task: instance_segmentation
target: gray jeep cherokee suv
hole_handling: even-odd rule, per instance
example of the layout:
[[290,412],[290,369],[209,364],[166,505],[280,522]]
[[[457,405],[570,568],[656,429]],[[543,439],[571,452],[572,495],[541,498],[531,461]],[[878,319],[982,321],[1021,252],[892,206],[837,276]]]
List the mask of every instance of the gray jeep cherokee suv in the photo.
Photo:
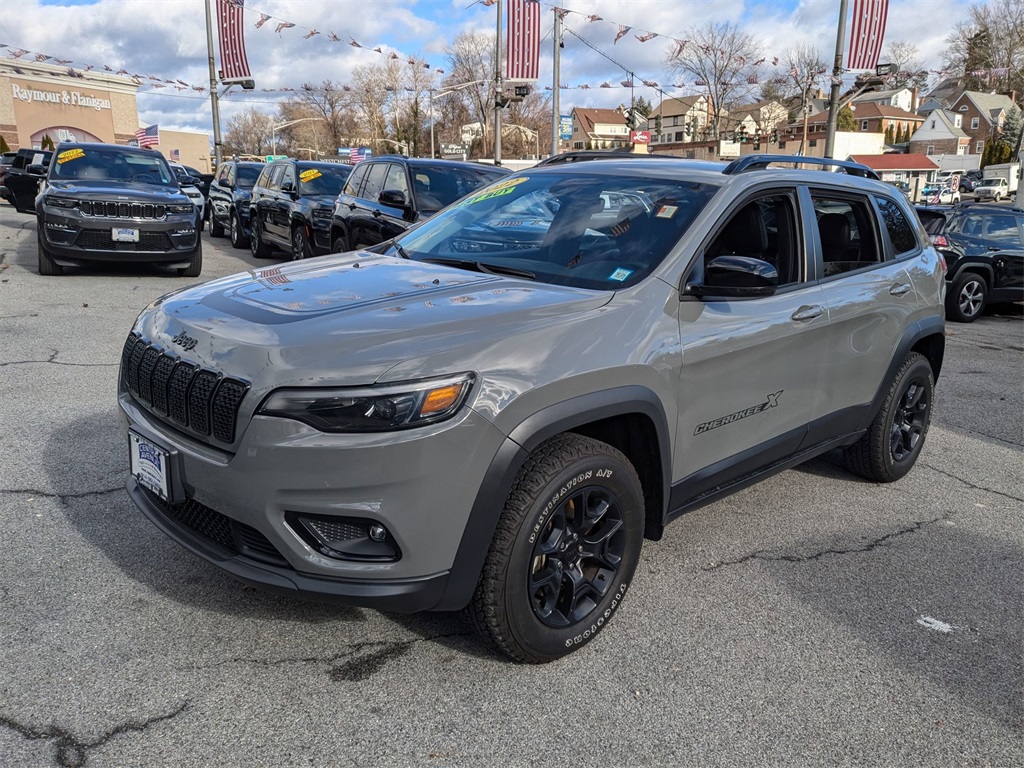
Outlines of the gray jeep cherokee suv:
[[118,398],[130,448],[129,495],[167,535],[241,580],[276,592],[403,612],[468,608],[477,628],[511,658],[545,662],[575,651],[603,630],[630,587],[644,538],[656,540],[674,517],[831,449],[842,448],[853,471],[877,481],[896,481],[914,466],[927,433],[944,346],[943,264],[904,196],[859,165],[832,163],[841,173],[769,167],[781,158],[752,156],[728,165],[674,159],[629,158],[543,164],[477,191],[373,252],[361,251],[240,274],[164,296],[141,313],[124,346]]

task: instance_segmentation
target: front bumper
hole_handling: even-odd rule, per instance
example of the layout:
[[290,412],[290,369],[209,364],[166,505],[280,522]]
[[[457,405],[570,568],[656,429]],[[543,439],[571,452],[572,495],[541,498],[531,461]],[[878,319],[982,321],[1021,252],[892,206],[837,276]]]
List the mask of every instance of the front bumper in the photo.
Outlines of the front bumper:
[[[143,220],[85,220],[46,213],[39,221],[39,235],[43,240],[47,251],[56,262],[65,265],[98,262],[158,263],[186,267],[199,244],[200,229],[195,219],[149,221]],[[127,228],[139,230],[139,242],[114,242],[112,232],[116,228]]]
[[[172,507],[129,477],[127,488],[132,501],[165,533],[186,548],[244,582],[279,593],[315,600],[406,612],[437,608],[453,575],[452,568],[481,481],[504,436],[486,420],[468,408],[449,422],[400,432],[354,435],[325,434],[284,418],[255,417],[244,430],[234,455],[184,435],[140,408],[129,394],[119,393],[120,412],[125,426],[169,451],[177,498],[183,502]],[[295,515],[367,521],[385,526],[401,555],[396,559],[370,561],[329,557],[311,545],[294,526]]]

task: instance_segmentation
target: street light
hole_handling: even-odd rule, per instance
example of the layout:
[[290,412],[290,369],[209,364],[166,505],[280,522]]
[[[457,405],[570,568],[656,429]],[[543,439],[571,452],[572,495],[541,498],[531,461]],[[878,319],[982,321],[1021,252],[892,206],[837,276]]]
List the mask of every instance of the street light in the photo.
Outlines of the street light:
[[300,123],[313,120],[321,120],[326,122],[326,118],[319,116],[312,116],[298,119],[281,124],[272,126],[272,154],[276,155],[276,142],[277,144],[276,135],[278,129],[288,127]]
[[393,144],[401,150],[404,155],[408,156],[409,152],[409,147],[408,143],[394,140],[390,140],[385,138],[378,139],[378,140],[386,143]]
[[435,158],[434,114],[433,111],[433,101],[437,98],[471,86],[491,82],[491,79],[480,79],[445,88],[434,95],[432,89],[428,94],[430,106],[431,140],[431,158]]

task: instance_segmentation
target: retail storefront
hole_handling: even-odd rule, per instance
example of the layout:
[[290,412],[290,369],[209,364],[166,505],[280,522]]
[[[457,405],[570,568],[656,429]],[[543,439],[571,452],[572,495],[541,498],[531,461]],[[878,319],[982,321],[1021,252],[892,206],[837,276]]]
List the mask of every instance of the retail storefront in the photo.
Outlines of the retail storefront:
[[139,120],[136,99],[137,86],[130,78],[105,73],[83,72],[81,77],[72,76],[66,67],[17,60],[0,62],[0,131],[11,148],[39,148],[45,136],[49,136],[55,144],[61,141],[97,141],[125,144],[134,139]]

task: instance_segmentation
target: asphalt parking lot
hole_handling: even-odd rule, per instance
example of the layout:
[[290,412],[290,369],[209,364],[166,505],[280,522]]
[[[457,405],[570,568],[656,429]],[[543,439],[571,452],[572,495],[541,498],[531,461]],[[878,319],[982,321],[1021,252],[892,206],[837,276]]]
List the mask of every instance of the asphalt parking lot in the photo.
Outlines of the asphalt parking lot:
[[[951,324],[932,428],[918,467],[901,482],[881,487],[849,474],[826,456],[681,518],[659,543],[646,542],[635,583],[616,620],[595,642],[562,661],[539,667],[513,665],[489,652],[460,614],[401,616],[297,602],[241,586],[172,542],[143,517],[126,496],[127,446],[117,418],[114,392],[122,343],[137,313],[157,296],[195,281],[154,268],[79,271],[48,279],[36,274],[35,220],[1,204],[0,219],[0,519],[4,539],[0,578],[0,764],[10,766],[203,766],[918,765],[1024,765],[1024,317],[1020,304],[999,309],[971,325]],[[204,233],[204,280],[255,267],[250,255]]]

